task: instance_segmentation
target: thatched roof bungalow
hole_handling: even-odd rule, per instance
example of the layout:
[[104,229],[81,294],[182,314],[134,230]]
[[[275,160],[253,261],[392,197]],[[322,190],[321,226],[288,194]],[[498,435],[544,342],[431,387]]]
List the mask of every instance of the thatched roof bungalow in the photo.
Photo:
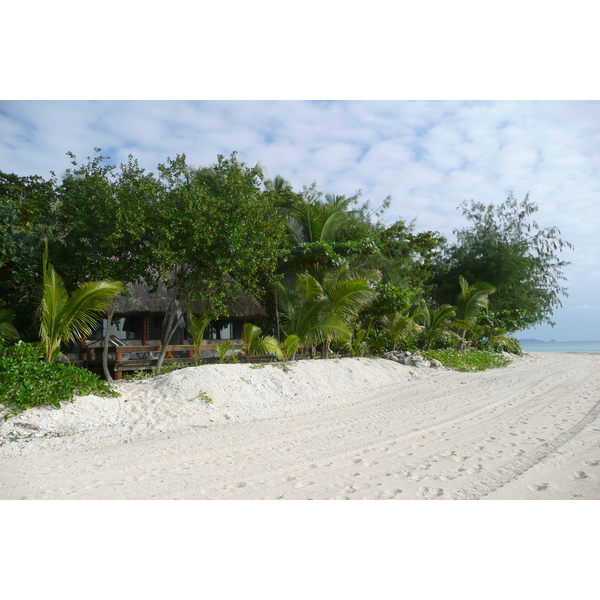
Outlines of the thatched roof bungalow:
[[[111,336],[124,341],[129,345],[158,345],[162,343],[165,316],[175,297],[174,293],[162,282],[153,294],[146,284],[128,284],[126,293],[118,296],[111,328]],[[233,282],[229,314],[223,315],[219,320],[211,322],[205,333],[205,340],[234,339],[241,339],[242,327],[246,322],[264,318],[268,315],[256,299],[244,293],[240,286]],[[186,339],[185,327],[181,327],[175,334],[170,344],[182,344],[189,343]],[[194,302],[190,305],[195,316],[206,312],[206,303]],[[101,326],[92,337],[96,340],[102,340],[106,324],[106,318]]]

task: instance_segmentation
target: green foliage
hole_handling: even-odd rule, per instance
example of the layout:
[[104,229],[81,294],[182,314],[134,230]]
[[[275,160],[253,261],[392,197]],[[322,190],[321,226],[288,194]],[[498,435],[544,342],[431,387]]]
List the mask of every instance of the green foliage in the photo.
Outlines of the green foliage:
[[25,331],[31,324],[34,307],[33,303],[39,284],[40,267],[43,247],[42,239],[52,233],[51,221],[56,206],[55,184],[53,180],[45,180],[37,175],[24,177],[0,171],[0,296],[2,303],[11,308],[16,318],[15,324],[20,331]]
[[467,332],[472,332],[480,315],[488,309],[489,301],[489,295],[495,293],[495,288],[487,283],[481,282],[471,285],[470,286],[464,277],[459,276],[459,282],[461,291],[457,298],[456,320],[453,326],[462,330],[462,336],[459,349],[461,349],[467,337]]
[[260,336],[262,330],[257,326],[250,323],[246,323],[243,328],[243,340],[245,352],[247,357],[251,357],[257,355],[273,355],[280,359],[285,358],[275,336]]
[[450,331],[450,326],[456,315],[456,306],[444,305],[435,309],[423,302],[420,307],[416,310],[413,317],[415,321],[423,325],[422,336],[425,343],[425,350],[429,350],[434,344],[438,343],[442,345],[447,345],[452,338],[458,340],[458,337]]
[[234,344],[232,340],[223,340],[213,346],[216,353],[219,358],[221,364],[226,362],[227,358],[231,357],[234,348]]
[[162,366],[160,369],[154,369],[134,371],[123,374],[123,380],[139,380],[152,379],[176,371],[193,366],[188,363],[178,362],[174,362]]
[[420,333],[421,329],[412,317],[397,312],[386,318],[384,332],[392,350],[396,350],[399,344],[413,338]]
[[440,252],[446,239],[437,233],[429,231],[418,233],[414,233],[414,221],[407,225],[404,220],[400,220],[388,227],[380,225],[376,227],[374,236],[379,252],[369,258],[368,264],[382,272],[384,282],[392,284],[402,289],[407,290],[410,296],[420,295],[428,289],[428,283],[433,273],[434,260]]
[[89,282],[84,284],[69,297],[68,293],[63,282],[54,269],[47,261],[47,247],[44,255],[42,297],[40,307],[40,336],[44,347],[46,360],[50,362],[56,361],[60,354],[61,345],[66,342],[77,341],[92,333],[100,315],[104,313],[114,298],[125,287],[120,282],[110,281]]
[[194,355],[197,359],[200,355],[201,347],[203,342],[205,330],[213,318],[213,316],[209,313],[199,316],[195,316],[188,305],[186,312],[186,329],[191,337],[194,350]]
[[20,343],[3,351],[0,355],[0,403],[6,413],[4,419],[9,417],[10,413],[17,414],[33,406],[49,405],[59,409],[62,402],[73,402],[75,395],[82,396],[90,394],[115,397],[119,394],[92,372],[72,366],[58,363],[50,363],[43,360],[44,350],[40,345]]
[[[194,170],[187,165],[185,155],[180,155],[158,166],[162,188],[157,209],[161,219],[154,236],[157,247],[157,270],[164,275],[165,283],[174,290],[175,295],[181,302],[202,301],[211,314],[228,314],[233,308],[241,290],[258,298],[262,297],[272,282],[281,252],[282,242],[285,235],[284,224],[268,195],[260,190],[262,173],[259,167],[251,168],[239,162],[234,152],[228,160],[219,154],[216,164],[209,168]],[[169,325],[164,340],[167,344],[174,329]],[[159,366],[164,354],[159,355]]]
[[573,246],[560,238],[560,231],[555,227],[541,228],[531,217],[538,209],[536,204],[530,201],[528,196],[520,203],[511,194],[506,201],[498,206],[476,202],[462,203],[463,214],[471,223],[470,227],[455,231],[457,238],[455,244],[447,245],[436,267],[434,297],[440,303],[454,301],[458,290],[456,283],[460,274],[470,281],[486,281],[497,289],[490,299],[490,310],[499,313],[510,314],[519,311],[519,318],[511,323],[507,321],[508,330],[513,331],[545,322],[553,325],[550,318],[554,308],[561,306],[560,296],[567,295],[561,281],[565,280],[562,269],[569,263],[558,258],[557,253]]
[[363,329],[358,330],[353,332],[351,338],[343,346],[344,350],[350,353],[351,356],[366,356],[369,352],[369,347],[366,340],[367,330]]
[[19,334],[13,324],[14,314],[9,310],[4,308],[0,308],[0,348],[10,343],[19,339]]
[[482,371],[491,368],[498,368],[510,364],[511,359],[501,354],[479,350],[470,350],[460,351],[453,349],[442,349],[423,351],[423,355],[427,360],[435,359],[441,362],[443,366],[459,371],[466,372]]
[[[328,195],[322,200],[323,193],[317,191],[314,182],[310,188],[304,187],[302,194],[288,197],[287,201],[282,204],[291,246],[288,252],[283,256],[280,267],[283,272],[297,274],[306,271],[320,280],[324,272],[338,266],[343,262],[378,253],[379,249],[373,235],[374,231],[368,202],[356,209],[359,193],[351,197]],[[383,205],[389,207],[389,199]],[[375,215],[379,216],[380,212],[375,211]]]
[[283,343],[283,356],[284,360],[294,359],[296,354],[301,346],[301,340],[298,335],[291,334],[286,337]]
[[336,270],[325,273],[321,284],[313,275],[306,273],[297,276],[294,288],[280,286],[278,296],[282,327],[286,335],[297,335],[303,344],[313,348],[322,343],[338,342],[343,343],[350,340],[352,333],[352,326],[361,311],[372,303],[377,294],[366,279],[352,278],[346,267],[342,265]]
[[213,399],[204,391],[200,391],[198,395],[190,400],[191,401],[197,400],[201,400],[205,402],[207,404],[211,404],[213,403]]

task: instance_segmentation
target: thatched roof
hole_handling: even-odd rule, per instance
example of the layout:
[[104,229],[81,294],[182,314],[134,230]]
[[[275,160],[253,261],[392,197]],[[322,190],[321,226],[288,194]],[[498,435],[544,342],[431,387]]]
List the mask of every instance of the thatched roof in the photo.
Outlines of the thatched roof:
[[[142,284],[127,284],[127,292],[132,295],[128,296],[120,294],[117,299],[115,317],[129,316],[156,315],[164,314],[174,298],[173,290],[168,290],[164,283],[160,283],[155,293],[150,293],[148,285]],[[249,319],[254,318],[264,318],[268,315],[256,299],[244,293],[239,285],[233,282],[232,286],[235,291],[232,295],[230,313],[221,317],[228,317],[232,318],[236,317]],[[206,311],[206,304],[194,301],[191,305],[194,314],[199,315]]]

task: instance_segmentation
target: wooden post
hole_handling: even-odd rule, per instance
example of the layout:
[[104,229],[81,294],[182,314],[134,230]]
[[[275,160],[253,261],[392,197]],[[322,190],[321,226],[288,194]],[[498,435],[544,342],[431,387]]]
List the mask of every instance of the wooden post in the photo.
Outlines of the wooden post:
[[120,370],[117,371],[116,362],[122,360],[122,347],[116,346],[118,347],[115,347],[115,380],[121,380],[122,378],[122,371]]
[[148,327],[148,317],[143,315],[142,320],[142,336],[141,343],[143,346],[147,345]]

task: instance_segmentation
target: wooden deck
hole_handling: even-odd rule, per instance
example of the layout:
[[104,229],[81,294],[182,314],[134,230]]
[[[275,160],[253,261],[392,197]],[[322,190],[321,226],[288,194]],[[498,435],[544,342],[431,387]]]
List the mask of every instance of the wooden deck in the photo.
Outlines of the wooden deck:
[[[156,367],[162,346],[109,346],[109,367],[114,367],[114,380],[122,380],[123,372],[130,371],[151,370]],[[216,363],[220,360],[217,356],[203,357],[194,357],[194,349],[192,345],[169,345],[163,362],[164,366],[171,364],[178,363],[193,365],[198,364]],[[80,356],[79,365],[96,370],[101,370],[103,348],[86,348],[84,356]],[[270,362],[278,360],[270,355],[243,360],[250,362]],[[211,349],[214,345],[203,345],[204,350]],[[244,349],[242,345],[236,345],[233,349],[238,350]]]

